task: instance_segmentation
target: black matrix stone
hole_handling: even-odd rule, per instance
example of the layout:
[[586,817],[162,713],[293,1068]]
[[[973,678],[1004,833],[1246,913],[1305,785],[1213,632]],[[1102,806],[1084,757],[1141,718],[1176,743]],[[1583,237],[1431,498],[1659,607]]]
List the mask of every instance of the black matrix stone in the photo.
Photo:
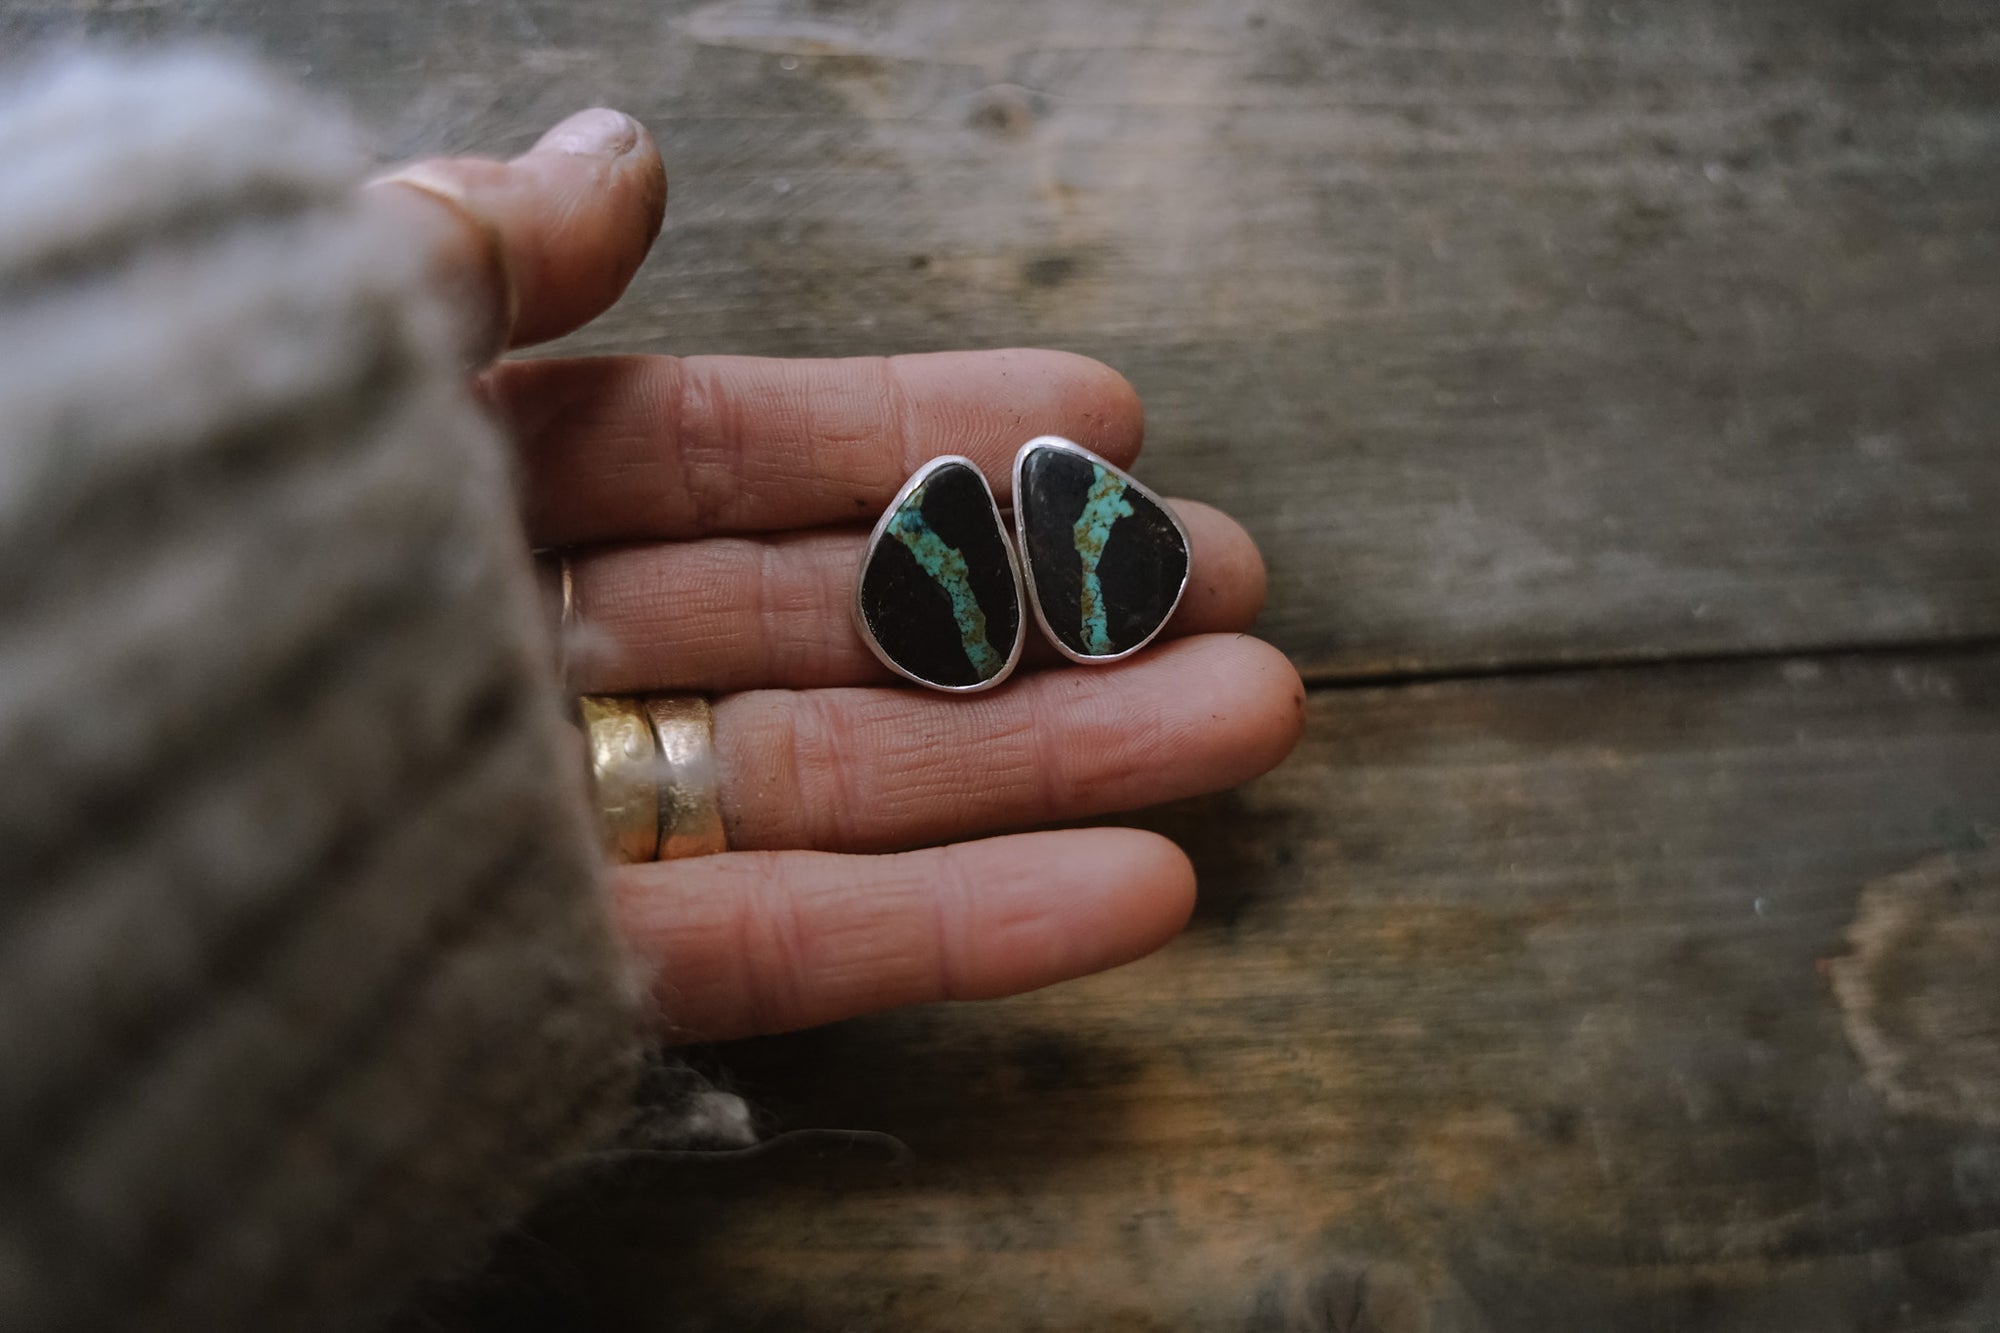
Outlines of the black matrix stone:
[[1016,506],[1024,560],[1046,630],[1076,655],[1091,658],[1118,657],[1143,643],[1162,626],[1177,604],[1189,570],[1189,552],[1182,533],[1153,494],[1119,469],[1066,449],[1038,445],[1021,462]]
[[950,462],[934,470],[893,514],[864,559],[859,606],[866,631],[894,663],[926,684],[962,688],[986,683],[1004,671],[1013,656],[1023,628],[1011,558],[988,486],[975,468]]

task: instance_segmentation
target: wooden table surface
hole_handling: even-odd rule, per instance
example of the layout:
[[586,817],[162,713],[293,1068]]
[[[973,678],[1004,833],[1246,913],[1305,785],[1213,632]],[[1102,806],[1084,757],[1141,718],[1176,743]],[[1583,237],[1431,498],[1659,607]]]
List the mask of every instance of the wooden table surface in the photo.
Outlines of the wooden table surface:
[[2000,21],[1992,0],[866,0],[465,0],[457,4],[4,0],[0,49],[36,36],[228,33],[358,104],[392,153],[514,148],[576,105],[608,100],[652,125],[675,175],[667,234],[627,301],[576,347],[833,355],[1020,343],[1070,347],[1120,366],[1149,405],[1148,481],[1231,508],[1262,540],[1273,576],[1265,628],[1313,684],[1309,736],[1293,762],[1239,792],[1141,816],[1197,856],[1204,901],[1186,937],[1143,965],[1008,1003],[927,1009],[701,1053],[781,1129],[836,1126],[893,1135],[789,1139],[753,1158],[639,1166],[537,1218],[489,1315],[517,1326],[821,1330],[1967,1330],[2000,1328],[2000,863],[1984,846],[2000,814]]

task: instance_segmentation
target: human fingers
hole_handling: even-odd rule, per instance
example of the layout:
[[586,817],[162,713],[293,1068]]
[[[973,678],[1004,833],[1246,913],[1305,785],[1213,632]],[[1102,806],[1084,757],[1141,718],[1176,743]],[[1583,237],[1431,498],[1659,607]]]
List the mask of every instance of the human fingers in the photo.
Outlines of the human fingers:
[[723,819],[733,847],[857,851],[887,850],[1149,805],[1235,785],[1277,764],[1295,743],[1303,716],[1303,691],[1296,672],[1278,650],[1245,635],[1206,635],[1174,642],[1115,665],[1038,672],[990,693],[951,699],[911,689],[772,690],[724,696],[713,705]]
[[1096,361],[1063,352],[1015,349],[830,360],[787,360],[741,357],[614,357],[516,362],[497,367],[489,381],[496,407],[520,446],[525,470],[529,535],[537,546],[692,537],[871,521],[920,463],[941,453],[972,457],[1005,500],[1014,452],[1038,434],[1063,434],[1121,465],[1129,464],[1141,446],[1142,415],[1137,395],[1121,375]]
[[597,108],[575,114],[551,129],[525,154],[506,162],[474,157],[435,158],[409,164],[369,184],[369,202],[408,228],[416,244],[429,249],[438,281],[458,295],[475,329],[469,337],[485,354],[555,338],[591,320],[616,300],[640,265],[659,230],[666,199],[666,177],[659,154],[643,125],[619,111]]
[[614,877],[614,908],[623,936],[653,977],[652,991],[664,1027],[679,1040],[718,1039],[802,1028],[899,1005],[1005,996],[1118,965],[1157,949],[1183,926],[1194,902],[1194,874],[1185,856],[1163,837],[1130,829],[1081,829],[1017,835],[888,856],[854,856],[805,851],[739,853],[619,868]]
[[[853,591],[866,538],[862,533],[819,531],[764,538],[718,538],[682,543],[650,543],[578,549],[569,558],[573,615],[590,629],[591,652],[579,655],[572,674],[580,687],[593,693],[682,689],[712,692],[775,687],[794,689],[893,682],[897,678],[863,645],[851,622]],[[1172,501],[1190,536],[1192,567],[1186,594],[1164,633],[1166,638],[1248,629],[1263,605],[1265,569],[1253,541],[1233,519],[1206,504]],[[1030,669],[1063,661],[1039,634],[1030,633],[1023,665]]]

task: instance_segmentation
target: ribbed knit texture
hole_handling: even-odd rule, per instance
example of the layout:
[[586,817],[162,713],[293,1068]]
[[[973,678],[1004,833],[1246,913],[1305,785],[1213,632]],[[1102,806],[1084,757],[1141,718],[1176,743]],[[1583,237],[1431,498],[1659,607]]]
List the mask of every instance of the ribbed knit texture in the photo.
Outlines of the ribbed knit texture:
[[352,189],[367,162],[342,120],[233,63],[187,55],[150,63],[73,62],[0,101],[0,1069],[0,1328],[356,1328],[394,1307],[415,1281],[473,1257],[552,1163],[622,1120],[636,1051],[632,999],[606,923],[576,744],[567,735],[501,446],[464,389],[446,316],[424,295],[404,239],[364,216]]

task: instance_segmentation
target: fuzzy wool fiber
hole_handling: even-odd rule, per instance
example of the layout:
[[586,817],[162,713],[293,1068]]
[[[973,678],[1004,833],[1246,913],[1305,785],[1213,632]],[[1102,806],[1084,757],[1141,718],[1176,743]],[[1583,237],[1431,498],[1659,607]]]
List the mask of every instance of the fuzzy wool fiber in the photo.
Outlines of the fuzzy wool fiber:
[[368,158],[346,121],[266,76],[206,54],[143,59],[68,58],[0,97],[0,884],[0,1329],[362,1328],[395,1310],[416,1284],[472,1262],[554,1166],[619,1129],[642,1053],[635,989],[610,931],[582,770],[554,677],[503,446],[466,391],[448,312],[424,291],[416,256],[356,204]]

